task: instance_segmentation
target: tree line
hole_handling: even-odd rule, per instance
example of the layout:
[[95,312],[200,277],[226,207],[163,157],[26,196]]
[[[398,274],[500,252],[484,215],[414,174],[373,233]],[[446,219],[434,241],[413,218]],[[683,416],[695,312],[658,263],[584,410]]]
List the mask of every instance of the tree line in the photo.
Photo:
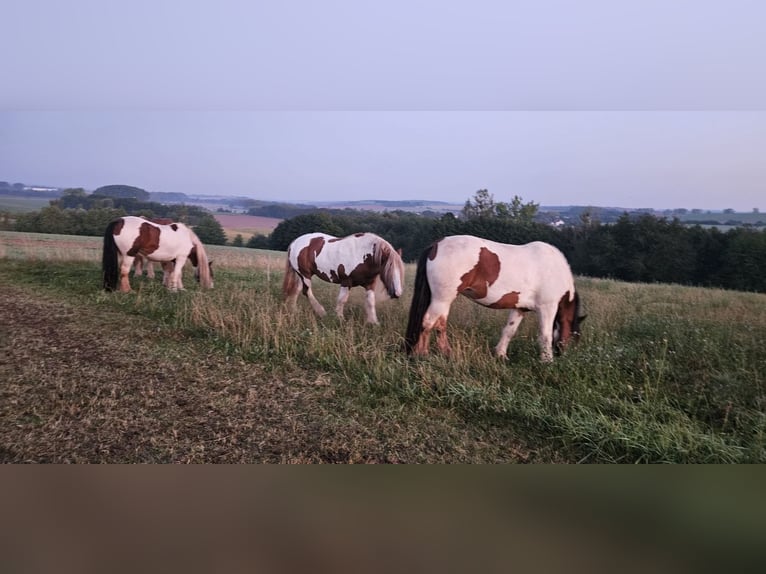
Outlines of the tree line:
[[[558,228],[534,221],[538,205],[514,197],[510,203],[496,202],[486,190],[479,190],[458,215],[448,213],[435,218],[404,211],[373,212],[350,210],[315,210],[285,219],[267,236],[254,236],[245,244],[240,236],[232,241],[233,245],[284,251],[295,238],[302,234],[317,231],[339,236],[365,231],[376,233],[403,250],[404,260],[412,262],[431,243],[446,235],[469,234],[500,242],[518,244],[538,240],[554,244],[566,255],[575,274],[637,282],[662,282],[760,292],[766,292],[766,232],[745,228],[736,228],[723,232],[717,229],[683,225],[678,219],[669,219],[643,213],[622,215],[615,223],[603,224],[585,211],[577,225]],[[101,236],[110,220],[127,214],[169,218],[189,224],[206,244],[226,245],[226,233],[213,215],[202,208],[188,205],[168,205],[143,201],[130,197],[115,197],[86,193],[81,190],[69,190],[41,211],[18,215],[13,229],[21,231]]]
[[[115,189],[112,195],[107,188],[101,188],[105,193],[87,194],[83,189],[67,189],[60,198],[50,201],[50,205],[38,211],[21,214],[16,217],[14,228],[17,231],[94,236],[102,236],[109,222],[116,218],[128,215],[134,215],[152,218],[168,218],[184,223],[192,228],[203,243],[214,245],[222,245],[226,243],[226,235],[222,227],[212,214],[203,208],[184,204],[169,205],[147,201],[128,195],[123,195],[124,189]],[[129,186],[106,186],[116,188],[125,188]]]
[[449,213],[437,218],[425,218],[409,212],[361,213],[340,214],[318,211],[283,220],[270,235],[252,237],[246,246],[284,251],[293,239],[304,233],[319,231],[340,237],[365,230],[380,235],[402,250],[404,259],[411,262],[431,243],[447,235],[469,234],[500,242],[518,244],[534,241],[545,241],[558,247],[565,254],[575,274],[635,282],[656,282],[766,292],[766,232],[745,228],[737,228],[722,232],[716,228],[683,225],[678,219],[668,219],[648,214],[624,214],[613,224],[603,225],[584,212],[578,225],[557,228],[534,221],[537,205],[516,198],[510,203],[499,206],[482,194],[467,202],[459,217]]

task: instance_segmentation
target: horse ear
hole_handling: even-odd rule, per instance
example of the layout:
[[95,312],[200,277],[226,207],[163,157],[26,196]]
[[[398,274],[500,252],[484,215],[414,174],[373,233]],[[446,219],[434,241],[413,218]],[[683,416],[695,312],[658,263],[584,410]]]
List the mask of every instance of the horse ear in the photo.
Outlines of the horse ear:
[[399,248],[396,250],[398,254],[400,257],[403,256],[403,249],[401,248]]

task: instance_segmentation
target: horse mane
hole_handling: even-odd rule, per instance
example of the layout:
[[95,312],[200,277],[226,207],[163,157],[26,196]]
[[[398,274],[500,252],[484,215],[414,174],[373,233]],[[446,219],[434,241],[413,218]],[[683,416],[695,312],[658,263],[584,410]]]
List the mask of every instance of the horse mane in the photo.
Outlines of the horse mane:
[[198,262],[197,268],[199,273],[201,287],[206,288],[213,288],[213,283],[210,270],[210,263],[203,244],[197,235],[190,227],[183,224],[178,224],[187,228],[196,251]]
[[[377,239],[377,245],[373,252],[373,261],[374,265],[381,269],[380,274],[380,282],[375,286],[381,288],[375,290],[388,299],[388,293],[385,287],[390,281],[395,270],[399,267],[403,277],[403,262],[397,250],[386,240],[376,235]],[[385,285],[382,287],[378,284],[381,282]]]

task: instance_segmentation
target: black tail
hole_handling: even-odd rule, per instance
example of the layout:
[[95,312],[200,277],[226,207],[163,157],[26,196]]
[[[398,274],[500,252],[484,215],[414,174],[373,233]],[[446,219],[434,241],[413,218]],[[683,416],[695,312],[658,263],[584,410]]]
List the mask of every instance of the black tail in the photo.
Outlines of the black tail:
[[433,246],[430,246],[423,251],[418,260],[413,291],[413,296],[410,309],[408,322],[405,339],[405,350],[407,354],[411,354],[421,335],[423,328],[423,318],[431,302],[431,292],[426,273],[426,269],[428,258],[431,253]]
[[118,253],[117,245],[114,240],[113,231],[119,220],[115,220],[109,223],[104,234],[102,261],[103,288],[108,291],[114,291],[117,287],[119,276]]

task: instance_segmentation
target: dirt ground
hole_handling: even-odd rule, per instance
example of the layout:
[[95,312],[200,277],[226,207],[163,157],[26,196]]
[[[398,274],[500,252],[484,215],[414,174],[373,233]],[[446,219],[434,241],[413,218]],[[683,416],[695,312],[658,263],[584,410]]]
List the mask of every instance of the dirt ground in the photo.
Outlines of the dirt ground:
[[[267,374],[259,365],[235,360],[144,318],[96,307],[81,308],[0,280],[0,462],[73,463],[132,462],[155,463],[215,462],[220,463],[267,462],[273,463],[364,462],[439,462],[525,460],[526,454],[504,444],[491,430],[474,432],[448,413],[412,412],[400,409],[392,416],[357,409],[348,397],[338,396],[327,375],[307,376],[306,372]],[[448,448],[457,433],[463,445],[459,453]]]

